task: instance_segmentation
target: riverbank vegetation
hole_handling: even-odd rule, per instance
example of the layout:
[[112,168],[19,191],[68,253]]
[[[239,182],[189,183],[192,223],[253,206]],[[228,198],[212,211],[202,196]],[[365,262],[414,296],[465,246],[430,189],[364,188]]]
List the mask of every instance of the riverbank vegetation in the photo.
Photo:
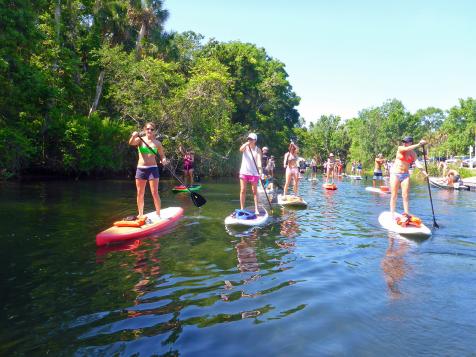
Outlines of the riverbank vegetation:
[[392,157],[399,139],[406,135],[429,139],[431,156],[466,155],[476,132],[476,104],[473,98],[461,99],[459,104],[448,110],[429,108],[410,113],[399,100],[390,100],[380,106],[361,110],[357,117],[345,121],[334,115],[323,116],[306,127],[296,108],[300,100],[289,82],[284,63],[272,57],[262,48],[238,41],[225,43],[212,39],[205,41],[202,35],[192,32],[166,33],[163,26],[169,14],[160,0],[126,0],[10,1],[0,0],[1,41],[0,56],[0,177],[13,177],[23,173],[41,173],[77,176],[82,175],[122,175],[134,169],[136,153],[126,144],[128,136],[148,121],[156,123],[159,137],[174,168],[179,164],[179,146],[195,150],[200,173],[207,175],[227,175],[235,172],[239,164],[238,147],[250,130],[258,132],[260,145],[269,146],[276,157],[282,157],[291,138],[297,140],[304,157],[317,155],[324,160],[331,151],[347,162],[358,159],[368,166],[380,151],[387,157]]
[[474,148],[476,137],[476,100],[472,98],[459,99],[459,104],[447,110],[435,108],[428,108],[419,110],[414,113],[409,112],[399,100],[389,100],[378,107],[374,107],[361,110],[357,117],[345,121],[337,116],[322,116],[309,126],[309,130],[298,129],[306,156],[318,155],[324,161],[327,157],[328,153],[332,152],[348,164],[352,161],[361,161],[367,169],[372,170],[375,157],[380,153],[391,160],[395,159],[396,149],[402,138],[409,135],[414,137],[416,141],[422,138],[428,141],[429,158],[437,158],[441,160],[457,155],[469,155],[470,146]]

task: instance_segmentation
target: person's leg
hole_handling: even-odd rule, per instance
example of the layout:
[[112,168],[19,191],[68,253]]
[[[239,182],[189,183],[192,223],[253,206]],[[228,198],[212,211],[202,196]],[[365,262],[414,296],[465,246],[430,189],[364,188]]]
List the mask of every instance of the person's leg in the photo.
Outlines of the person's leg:
[[143,216],[144,210],[144,196],[147,180],[137,179],[136,178],[137,197],[138,217]]
[[194,169],[192,168],[188,170],[189,178],[190,185],[193,185],[194,181],[193,179],[194,175]]
[[153,180],[149,180],[149,185],[153,199],[157,215],[160,217],[161,203],[161,202],[158,190],[159,183],[159,179],[151,179]]
[[246,180],[242,178],[240,178],[240,208],[243,209],[244,209],[246,197]]
[[410,182],[410,178],[405,178],[401,183],[402,195],[404,212],[408,214],[409,214],[409,196]]
[[257,183],[258,184],[256,181],[253,181],[251,184],[252,192],[254,197],[255,213],[255,214],[259,215],[258,204]]
[[296,196],[298,195],[298,190],[299,180],[299,176],[297,173],[294,177],[294,190],[293,190]]
[[290,170],[286,169],[286,177],[283,195],[286,196],[287,194],[287,193],[291,178],[291,174]]
[[390,177],[391,196],[390,201],[390,210],[392,214],[395,212],[397,196],[398,194],[399,185],[400,183],[398,178],[397,175],[393,174]]
[[376,183],[375,174],[372,181],[372,182],[374,189],[376,187]]

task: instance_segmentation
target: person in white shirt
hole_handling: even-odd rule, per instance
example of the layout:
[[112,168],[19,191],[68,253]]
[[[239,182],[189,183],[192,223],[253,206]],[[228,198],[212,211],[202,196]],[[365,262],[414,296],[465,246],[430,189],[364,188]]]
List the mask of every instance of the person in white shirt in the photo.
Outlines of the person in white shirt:
[[251,184],[254,199],[255,209],[255,214],[259,216],[258,203],[257,187],[260,177],[263,173],[261,165],[262,160],[261,155],[262,155],[261,151],[257,146],[257,135],[254,133],[250,133],[247,138],[247,142],[241,145],[240,150],[243,153],[239,176],[240,180],[240,206],[243,211],[245,206],[247,183]]

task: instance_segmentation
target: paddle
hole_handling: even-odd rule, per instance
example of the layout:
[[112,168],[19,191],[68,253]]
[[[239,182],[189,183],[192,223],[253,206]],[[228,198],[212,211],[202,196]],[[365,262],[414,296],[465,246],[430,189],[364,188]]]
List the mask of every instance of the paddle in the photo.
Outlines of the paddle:
[[[433,227],[435,228],[439,228],[439,227],[436,221],[432,199],[431,190],[429,181],[429,177],[427,176],[426,180],[427,182],[428,189],[430,200],[433,218]],[[423,155],[425,167],[425,170],[427,174],[428,175],[428,171],[426,157],[426,152],[424,144],[422,147],[423,151]]]
[[[173,171],[168,165],[164,164],[165,167],[167,168],[174,178],[190,192],[192,201],[196,207],[200,207],[204,205],[207,202],[205,198],[199,194],[190,190],[184,183]],[[157,158],[161,159],[159,155],[143,140],[141,136],[138,136],[141,141],[155,154]]]
[[[273,209],[271,203],[267,194],[266,189],[263,183],[263,179],[262,181],[260,177],[259,179],[263,187],[264,191],[265,194],[270,207],[272,213],[273,213]],[[250,147],[248,144],[248,148],[250,152],[250,154],[252,158],[255,165],[256,169],[259,175],[259,171],[254,157]]]

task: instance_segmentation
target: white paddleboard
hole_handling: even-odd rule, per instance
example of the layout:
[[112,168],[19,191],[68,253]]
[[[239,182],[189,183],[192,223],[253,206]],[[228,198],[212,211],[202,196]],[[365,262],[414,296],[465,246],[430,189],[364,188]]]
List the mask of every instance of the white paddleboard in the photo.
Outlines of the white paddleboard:
[[301,198],[301,197],[293,195],[289,195],[285,196],[281,194],[280,193],[277,197],[277,201],[280,205],[288,207],[307,207],[308,203]]
[[349,178],[357,180],[361,180],[363,178],[359,175],[348,175]]
[[419,228],[411,226],[405,227],[400,226],[396,223],[396,219],[402,215],[394,213],[393,217],[391,211],[383,211],[379,216],[378,220],[382,227],[388,230],[399,234],[405,236],[423,237],[427,237],[431,236],[431,230],[426,226],[422,223]]
[[385,194],[389,194],[392,192],[388,191],[383,191],[379,188],[373,187],[366,187],[365,190],[371,192]]
[[[224,225],[230,225],[253,226],[257,226],[264,225],[267,221],[269,217],[268,213],[264,207],[260,206],[258,208],[260,214],[254,219],[240,219],[234,216],[233,213],[225,218]],[[250,212],[254,214],[254,206],[252,207],[247,207],[244,209]]]

